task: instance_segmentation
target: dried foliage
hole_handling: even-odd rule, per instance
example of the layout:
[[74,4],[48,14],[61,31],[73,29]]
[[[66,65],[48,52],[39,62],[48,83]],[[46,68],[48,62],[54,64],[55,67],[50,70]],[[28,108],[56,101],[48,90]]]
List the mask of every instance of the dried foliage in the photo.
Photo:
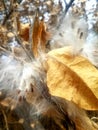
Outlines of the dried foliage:
[[[75,57],[71,55],[71,49],[70,47],[68,48],[66,47],[64,48],[52,51],[48,54],[53,58],[48,59],[48,65],[47,80],[50,91],[53,95],[62,97],[64,98],[72,101],[79,105],[81,107],[88,110],[98,110],[98,96],[97,89],[98,80],[97,82],[98,76],[98,71],[88,60],[81,56],[75,56]],[[56,80],[57,79],[59,80]]]
[[[97,70],[98,64],[96,46],[93,48],[94,54],[93,52],[91,56],[85,47],[86,41],[89,37],[89,30],[93,31],[95,35],[94,38],[95,38],[98,31],[98,27],[97,3],[95,9],[94,7],[90,13],[90,10],[86,10],[86,5],[88,1],[84,0],[78,1],[72,0],[68,3],[64,0],[52,1],[54,0],[11,0],[7,1],[3,0],[0,3],[0,70],[0,130],[66,130],[98,130],[98,68]],[[93,13],[92,20],[95,20],[90,29],[89,26],[89,14]],[[51,50],[62,46],[68,46],[59,49]],[[97,40],[93,41],[96,42]]]

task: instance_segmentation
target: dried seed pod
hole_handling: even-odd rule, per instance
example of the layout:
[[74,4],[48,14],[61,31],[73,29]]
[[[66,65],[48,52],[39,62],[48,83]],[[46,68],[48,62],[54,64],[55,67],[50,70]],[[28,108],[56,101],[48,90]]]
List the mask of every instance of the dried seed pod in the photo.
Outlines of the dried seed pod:
[[46,44],[49,39],[50,39],[50,35],[48,31],[47,33],[47,29],[45,24],[43,20],[41,22],[38,17],[39,16],[36,16],[34,22],[33,29],[33,33],[32,37],[33,39],[32,50],[34,54],[35,57],[38,57],[39,53],[39,51],[45,52],[46,48]]

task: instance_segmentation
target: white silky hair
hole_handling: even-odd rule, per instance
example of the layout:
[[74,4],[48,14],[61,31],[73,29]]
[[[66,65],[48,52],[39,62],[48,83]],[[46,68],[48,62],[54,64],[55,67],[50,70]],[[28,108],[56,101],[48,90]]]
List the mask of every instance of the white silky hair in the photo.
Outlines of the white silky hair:
[[64,19],[62,25],[55,31],[53,32],[55,32],[53,36],[53,38],[50,44],[50,48],[53,49],[54,49],[66,46],[71,46],[72,48],[72,55],[81,55],[89,60],[94,66],[98,67],[98,36],[94,31],[90,30],[89,31],[89,26],[86,20],[84,19],[86,18],[76,17],[71,15],[70,12],[69,12]]
[[[42,64],[43,63],[45,59],[45,56],[42,52],[41,55],[37,60],[33,59],[33,57],[31,61],[25,60],[28,57],[21,57],[21,56],[17,58],[13,55],[2,55],[0,58],[0,90],[8,90],[8,92],[12,92],[17,90],[21,90],[20,94],[12,95],[14,97],[15,95],[18,99],[19,96],[26,96],[28,102],[36,108],[35,114],[31,109],[31,116],[34,114],[38,115],[43,114],[45,113],[48,117],[49,113],[53,113],[49,116],[51,116],[54,118],[60,119],[63,118],[61,113],[59,112],[52,102],[47,100],[48,96],[48,91],[45,87],[45,81],[44,83],[45,77],[45,72],[43,67]],[[66,21],[65,19],[65,29],[63,25],[62,24],[61,33],[63,28],[64,29],[62,34],[60,34],[65,36],[59,37],[59,33],[59,31],[53,38],[53,40],[59,44],[59,46],[61,42],[63,44],[60,46],[71,45],[73,46],[72,54],[77,54],[81,49],[85,43],[85,41],[87,34],[87,25],[84,19],[79,19],[78,21],[73,18],[71,18],[71,22],[69,17]],[[74,104],[65,100],[64,101],[64,102],[56,98],[51,95],[52,99],[59,107],[61,109],[67,113],[70,119],[72,119],[74,122],[76,118],[79,118],[79,122],[80,121],[82,126],[87,130],[92,130],[92,128],[88,118],[87,117],[83,111],[81,110]],[[33,94],[32,91],[30,96],[28,91],[29,91],[32,83],[33,87]],[[88,48],[86,51],[86,47],[84,47],[84,51],[87,53]],[[43,92],[46,94],[47,98],[43,96],[45,96]],[[85,119],[87,118],[87,123],[86,120],[84,122],[84,117]],[[82,38],[81,36],[81,31],[83,34]],[[26,92],[27,90],[28,94],[24,92]],[[53,46],[52,44],[51,49]],[[76,25],[71,25],[74,24]],[[45,91],[46,89],[46,93]]]
[[[30,91],[30,84],[34,84],[36,79],[36,81],[37,83],[37,80],[41,80],[41,78],[43,78],[45,73],[44,72],[44,68],[42,67],[42,63],[43,63],[45,59],[42,59],[46,57],[42,56],[42,57],[35,60],[36,59],[32,59],[31,61],[24,60],[24,57],[22,60],[22,56],[19,60],[18,58],[20,57],[15,58],[13,55],[3,55],[1,56],[0,57],[0,91],[5,90],[8,92],[13,92],[14,90],[14,92],[18,90],[19,90],[22,92],[18,95],[22,96],[26,96],[24,95],[26,90]],[[15,96],[19,97],[18,96],[17,93]],[[13,94],[12,96],[14,96]]]
[[90,32],[87,38],[86,44],[84,45],[83,52],[83,56],[87,58],[94,66],[98,67],[98,37],[96,33],[92,32]]
[[85,19],[83,18],[79,18],[72,16],[69,12],[64,19],[63,22],[60,27],[56,30],[54,35],[53,38],[51,45],[51,49],[55,49],[56,48],[65,46],[69,45],[72,46],[73,50],[72,51],[73,54],[78,54],[83,47],[84,43],[85,44],[88,32],[88,25]]

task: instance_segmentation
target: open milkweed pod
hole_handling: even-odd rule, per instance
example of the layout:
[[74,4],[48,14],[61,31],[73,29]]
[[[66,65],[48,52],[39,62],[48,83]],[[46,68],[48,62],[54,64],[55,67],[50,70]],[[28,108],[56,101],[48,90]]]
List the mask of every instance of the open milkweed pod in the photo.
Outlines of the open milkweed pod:
[[66,99],[70,100],[74,102],[79,106],[82,108],[89,110],[98,110],[98,71],[87,59],[83,57],[78,55],[78,56],[73,57],[70,52],[71,52],[71,48],[69,47],[64,47],[66,48],[57,49],[52,51],[48,53],[49,57],[47,61],[48,66],[47,71],[47,83],[51,94],[57,96],[62,97]]
[[34,54],[35,57],[38,57],[39,53],[39,50],[43,51],[44,52],[45,52],[46,46],[47,41],[50,39],[50,35],[48,31],[47,30],[46,24],[45,24],[43,20],[41,22],[38,17],[39,16],[36,16],[34,22],[33,29],[32,40],[33,38],[32,50]]

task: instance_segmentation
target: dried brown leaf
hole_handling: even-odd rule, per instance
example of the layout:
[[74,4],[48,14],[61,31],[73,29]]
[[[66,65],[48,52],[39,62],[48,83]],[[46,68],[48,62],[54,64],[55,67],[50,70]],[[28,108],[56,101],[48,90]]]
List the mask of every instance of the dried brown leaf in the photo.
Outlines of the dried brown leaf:
[[11,99],[13,98],[8,97],[4,99],[0,102],[0,103],[2,106],[7,107],[11,107],[11,111],[12,110],[16,107],[16,103],[15,100]]
[[22,118],[20,118],[18,122],[21,124],[23,124],[24,123],[24,119]]
[[18,29],[20,37],[24,38],[23,39],[23,40],[28,41],[29,39],[29,24],[27,24],[29,23],[25,24],[19,22],[18,25]]
[[88,60],[81,56],[72,56],[70,52],[71,51],[71,47],[70,49],[66,47],[65,48],[59,49],[52,51],[49,53],[49,57],[47,61],[48,65],[47,74],[47,83],[50,90],[50,93],[56,96],[62,97],[64,98],[72,101],[79,105],[81,107],[88,110],[97,110],[98,108],[98,92],[97,94],[98,88],[98,71]]

